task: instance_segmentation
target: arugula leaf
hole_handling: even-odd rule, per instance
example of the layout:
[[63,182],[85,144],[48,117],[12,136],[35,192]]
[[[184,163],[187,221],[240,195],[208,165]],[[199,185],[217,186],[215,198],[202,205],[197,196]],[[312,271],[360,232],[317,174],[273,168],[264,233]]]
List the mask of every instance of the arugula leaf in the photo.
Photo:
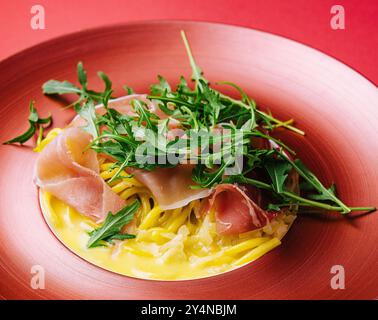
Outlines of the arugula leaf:
[[158,131],[156,120],[160,119],[159,118],[159,117],[153,113],[150,112],[146,106],[146,104],[139,100],[135,99],[131,101],[131,104],[134,109],[139,116],[138,125],[140,127],[141,127],[143,122],[147,123],[146,124],[146,128],[147,128],[156,132]]
[[78,80],[81,86],[81,88],[67,81],[50,80],[44,83],[42,87],[43,93],[48,95],[57,94],[75,94],[79,95],[79,99],[74,104],[80,103],[87,100],[87,99],[91,99],[95,102],[101,102],[102,98],[107,95],[111,88],[112,84],[110,80],[107,75],[103,72],[98,72],[98,75],[105,84],[105,88],[104,92],[98,92],[93,90],[89,90],[88,87],[87,74],[81,61],[77,65],[77,72]]
[[339,205],[342,209],[341,213],[345,214],[351,212],[351,209],[347,206],[339,199],[336,196],[332,188],[326,188],[314,174],[304,165],[300,159],[297,159],[294,161],[291,160],[282,153],[281,152],[281,156],[293,166],[299,174],[303,178],[318,191],[323,200],[329,200]]
[[274,159],[271,159],[265,163],[264,162],[264,167],[265,167],[272,181],[272,186],[275,192],[280,193],[285,190],[284,189],[284,185],[289,173],[292,168],[292,165],[286,161]]
[[84,119],[85,119],[87,123],[83,128],[85,130],[92,135],[95,139],[98,138],[99,134],[99,129],[97,123],[96,124],[97,119],[95,107],[93,100],[90,100],[82,106],[79,105],[81,104],[75,104],[74,108],[77,113]]
[[206,111],[209,114],[211,121],[212,126],[215,126],[218,122],[220,111],[225,107],[221,104],[219,95],[214,90],[210,89],[207,83],[201,79],[200,78],[199,83],[201,83],[201,89],[200,89],[203,96],[208,102],[208,107]]
[[79,62],[77,66],[77,73],[79,82],[82,86],[85,91],[87,88],[87,74],[85,70],[84,71],[83,63],[81,62]]
[[329,192],[318,194],[312,194],[308,195],[308,198],[316,200],[330,200],[329,195],[332,195],[336,197],[336,188],[334,184],[333,184],[326,190]]
[[229,81],[219,81],[218,84],[223,84],[228,85],[236,89],[240,94],[242,98],[242,102],[243,102],[249,105],[254,108],[256,107],[256,104],[254,100],[249,97],[241,87],[234,83]]
[[107,239],[107,242],[112,243],[114,239],[115,240],[121,240],[132,239],[136,238],[136,236],[132,234],[116,234],[112,236]]
[[3,144],[9,144],[18,143],[22,144],[24,143],[34,136],[36,129],[35,123],[34,123],[29,120],[29,128],[22,134],[14,138],[7,141],[3,142]]
[[123,88],[127,93],[128,95],[135,94],[135,91],[130,87],[126,85],[124,85]]
[[108,103],[111,98],[111,93],[112,95],[113,91],[112,89],[107,90],[109,91],[105,91],[104,96],[103,94],[102,102],[105,108],[108,108]]
[[191,95],[193,93],[191,89],[190,89],[186,80],[183,76],[180,76],[180,80],[178,85],[177,88],[177,92],[182,94]]
[[275,204],[269,203],[267,207],[268,212],[269,210],[272,211],[280,211],[281,209],[281,207]]
[[29,104],[29,109],[30,113],[28,118],[30,122],[35,123],[37,123],[39,118],[38,113],[34,106],[34,102],[32,100]]
[[105,85],[105,90],[103,91],[108,92],[112,89],[112,83],[108,76],[103,72],[101,71],[97,73],[101,80],[102,79]]
[[50,80],[46,82],[42,85],[43,93],[48,95],[55,94],[72,94],[70,93],[77,94],[81,94],[82,90],[71,83],[67,81]]
[[156,95],[158,95],[168,93],[172,91],[172,90],[169,84],[165,78],[160,75],[158,75],[159,84],[154,84],[150,86],[150,90],[151,94]]
[[29,127],[24,133],[14,138],[7,141],[3,142],[3,144],[9,144],[18,143],[22,144],[26,142],[33,137],[37,130],[37,125],[39,125],[40,135],[39,140],[42,138],[40,138],[43,134],[43,125],[44,123],[47,127],[51,125],[52,121],[52,117],[51,115],[46,118],[39,118],[38,112],[34,106],[34,101],[30,101],[29,106],[29,112],[30,112],[28,117]]
[[125,207],[113,215],[111,212],[109,212],[102,226],[94,230],[89,233],[90,238],[87,244],[87,248],[91,248],[99,246],[104,246],[107,244],[104,242],[113,242],[111,241],[117,239],[121,240],[128,239],[135,237],[135,235],[125,234],[121,233],[123,227],[132,221],[136,212],[140,206],[140,202],[136,199],[133,203]]

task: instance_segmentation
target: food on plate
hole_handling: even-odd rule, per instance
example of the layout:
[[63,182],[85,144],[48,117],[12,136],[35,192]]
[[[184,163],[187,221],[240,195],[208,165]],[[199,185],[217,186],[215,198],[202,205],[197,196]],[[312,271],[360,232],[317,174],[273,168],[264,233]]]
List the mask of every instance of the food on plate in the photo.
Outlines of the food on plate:
[[293,120],[282,121],[259,109],[255,102],[236,84],[229,82],[220,83],[234,88],[240,93],[240,100],[230,97],[213,88],[196,63],[184,33],[181,33],[192,69],[192,86],[182,76],[175,90],[162,76],[157,77],[160,83],[152,85],[149,94],[135,94],[131,88],[125,86],[127,94],[117,98],[113,96],[112,82],[104,73],[98,72],[106,87],[101,93],[88,88],[87,75],[82,63],[78,63],[78,86],[67,81],[50,80],[42,86],[46,95],[78,94],[78,99],[71,105],[78,114],[66,127],[51,129],[45,137],[45,129],[52,124],[52,117],[40,118],[33,102],[30,103],[29,129],[23,134],[5,143],[24,143],[38,133],[37,144],[34,151],[39,153],[35,167],[35,183],[40,189],[40,203],[46,219],[57,237],[72,250],[85,259],[99,266],[122,274],[141,278],[172,280],[200,278],[228,271],[257,259],[279,245],[297,216],[298,210],[309,207],[348,214],[353,211],[374,211],[372,207],[350,207],[337,197],[335,186],[326,187],[296,156],[295,151],[273,136],[277,127],[290,130],[300,135],[305,133],[293,125]]

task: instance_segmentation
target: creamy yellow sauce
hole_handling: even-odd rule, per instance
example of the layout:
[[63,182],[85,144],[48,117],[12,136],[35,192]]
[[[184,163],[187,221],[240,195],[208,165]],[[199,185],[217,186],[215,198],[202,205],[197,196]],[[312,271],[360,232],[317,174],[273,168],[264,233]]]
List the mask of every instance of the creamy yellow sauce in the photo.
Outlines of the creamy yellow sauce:
[[86,248],[89,237],[88,232],[99,226],[89,218],[80,214],[47,192],[41,192],[41,203],[45,219],[57,237],[71,250],[84,259],[100,267],[123,275],[145,279],[176,280],[201,278],[225,272],[233,269],[255,260],[281,243],[277,236],[283,237],[295,216],[286,216],[279,221],[273,222],[267,231],[273,235],[269,235],[262,231],[258,231],[242,234],[232,239],[224,239],[224,245],[217,243],[211,243],[211,237],[216,238],[214,224],[208,215],[201,231],[207,234],[197,236],[198,243],[192,243],[189,250],[182,243],[193,241],[193,237],[187,235],[186,226],[180,228],[176,234],[172,233],[166,239],[163,232],[157,228],[150,230],[141,230],[137,232],[137,238],[123,241],[106,247]]

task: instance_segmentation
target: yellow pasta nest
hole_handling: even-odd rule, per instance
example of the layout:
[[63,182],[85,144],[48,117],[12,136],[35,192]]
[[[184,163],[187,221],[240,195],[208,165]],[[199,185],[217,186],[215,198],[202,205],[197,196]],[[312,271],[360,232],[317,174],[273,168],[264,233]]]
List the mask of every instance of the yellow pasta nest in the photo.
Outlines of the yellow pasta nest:
[[[288,213],[282,213],[263,229],[248,232],[233,236],[221,236],[216,233],[215,226],[215,213],[211,212],[200,219],[196,219],[196,213],[200,207],[200,200],[194,201],[184,207],[172,210],[161,210],[149,190],[133,177],[126,177],[109,183],[112,190],[128,202],[132,202],[137,197],[141,202],[141,206],[136,215],[135,222],[129,227],[129,232],[136,234],[136,238],[123,241],[117,241],[115,245],[88,249],[86,245],[89,238],[88,232],[99,226],[90,219],[80,214],[47,192],[41,192],[41,203],[45,217],[57,237],[73,251],[83,258],[103,268],[129,276],[151,279],[176,280],[200,278],[225,272],[255,260],[279,245],[281,240],[294,220],[296,215]],[[101,176],[105,181],[109,181],[117,171],[114,163],[100,158]],[[124,171],[121,176],[128,176]],[[45,139],[52,139],[49,135]]]

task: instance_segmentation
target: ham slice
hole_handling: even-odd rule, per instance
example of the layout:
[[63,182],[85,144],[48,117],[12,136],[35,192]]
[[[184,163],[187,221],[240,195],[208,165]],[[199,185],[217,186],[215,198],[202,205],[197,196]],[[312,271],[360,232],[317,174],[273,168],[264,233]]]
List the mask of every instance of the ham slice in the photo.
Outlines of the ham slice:
[[[74,208],[80,213],[94,218],[99,222],[103,221],[109,211],[114,213],[120,210],[126,203],[119,196],[112,191],[99,175],[99,166],[96,153],[90,149],[83,153],[92,139],[91,135],[79,128],[86,124],[84,119],[76,117],[65,130],[46,146],[39,156],[36,164],[35,175],[35,182],[42,189],[50,192],[58,198]],[[211,193],[209,189],[190,189],[193,184],[191,177],[192,165],[182,165],[171,169],[159,168],[153,171],[139,170],[128,168],[128,171],[133,173],[137,179],[148,187],[163,210],[175,209],[183,206],[194,200],[206,197]],[[145,95],[130,95],[110,101],[109,106],[124,114],[132,116],[135,114],[131,106],[131,101],[136,98],[146,103],[150,111],[161,117],[165,116],[156,105],[148,100]],[[96,109],[99,114],[103,114],[104,110],[101,106]]]
[[210,189],[193,189],[189,187],[195,184],[192,179],[192,173],[193,165],[181,165],[171,168],[158,168],[153,171],[137,170],[127,170],[134,175],[136,179],[148,187],[162,210],[166,210],[178,208],[182,207],[188,204],[192,201],[206,197],[210,195],[211,191]]
[[84,151],[92,139],[91,135],[76,127],[71,127],[66,129],[44,148],[37,159],[35,170],[35,182],[41,189],[49,192],[75,209],[82,214],[93,218],[100,222],[104,220],[109,211],[115,213],[121,209],[125,204],[124,200],[114,193],[99,175],[99,166],[96,152],[90,149]]
[[[191,165],[180,165],[173,168],[158,168],[153,171],[140,170],[127,168],[127,172],[132,173],[135,177],[149,189],[158,203],[161,209],[166,210],[175,209],[186,205],[192,201],[206,197],[212,192],[208,189],[192,189],[189,187],[195,183],[191,179],[193,166]],[[131,116],[136,115],[131,105],[131,101],[135,99],[145,102],[150,112],[154,113],[161,119],[167,118],[166,114],[160,110],[157,105],[146,98],[146,95],[137,94],[133,94],[109,101],[109,107],[116,109],[119,112]],[[181,131],[177,128],[178,124],[177,120],[173,119],[169,123],[171,128],[170,135],[175,136],[180,136]],[[71,122],[71,126],[81,126],[85,125],[84,119],[77,117]],[[98,114],[103,114],[105,109],[100,105],[97,109]]]
[[244,187],[233,184],[220,184],[215,189],[215,191],[209,201],[208,209],[214,209],[216,217],[216,229],[218,234],[223,234],[228,235],[241,233],[264,227],[270,220],[274,218],[275,214],[265,211],[247,195],[247,191]]

